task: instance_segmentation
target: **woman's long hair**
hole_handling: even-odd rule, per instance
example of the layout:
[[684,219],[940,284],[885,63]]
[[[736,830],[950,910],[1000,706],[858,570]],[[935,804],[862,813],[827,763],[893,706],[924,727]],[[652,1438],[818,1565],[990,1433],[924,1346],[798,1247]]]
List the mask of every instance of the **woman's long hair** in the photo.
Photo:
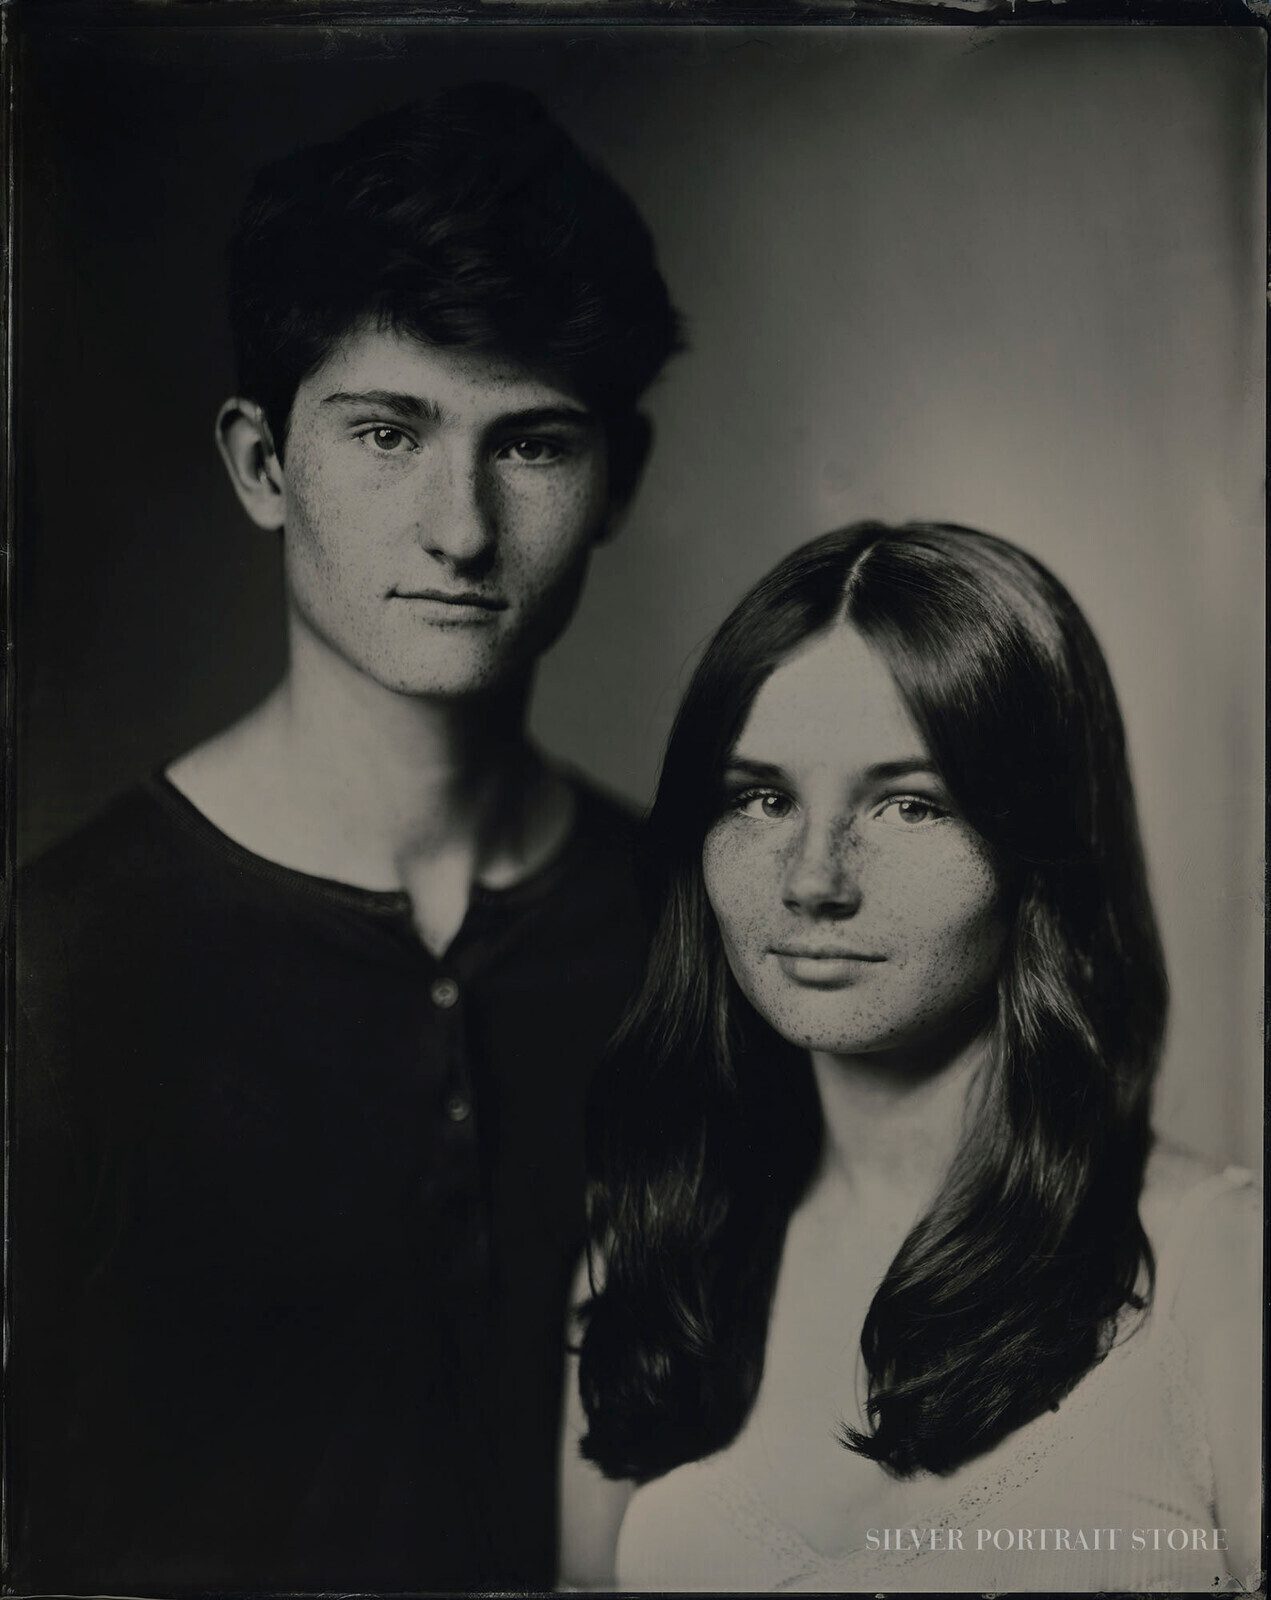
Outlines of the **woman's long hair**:
[[1106,1350],[1119,1311],[1143,1307],[1153,1261],[1136,1209],[1149,1147],[1149,1097],[1164,1028],[1167,984],[1143,863],[1120,715],[1101,650],[1072,598],[1040,563],[999,538],[954,526],[865,524],[829,534],[796,550],[742,600],[707,647],[672,732],[645,841],[657,922],[647,981],[595,1083],[589,1113],[589,1206],[594,1294],[586,1310],[579,1379],[590,1426],[582,1448],[609,1476],[646,1480],[726,1446],[738,1433],[759,1389],[773,1288],[786,1226],[815,1169],[821,1145],[820,1111],[807,1054],[782,1041],[751,1009],[731,977],[701,877],[702,840],[722,809],[722,773],[760,685],[800,644],[843,621],[880,653],[960,812],[990,846],[1011,918],[990,1033],[985,1104],[928,1213],[913,1227],[879,1287],[862,1328],[870,1432],[844,1429],[844,1444],[898,1475],[953,1470],[1060,1400]]

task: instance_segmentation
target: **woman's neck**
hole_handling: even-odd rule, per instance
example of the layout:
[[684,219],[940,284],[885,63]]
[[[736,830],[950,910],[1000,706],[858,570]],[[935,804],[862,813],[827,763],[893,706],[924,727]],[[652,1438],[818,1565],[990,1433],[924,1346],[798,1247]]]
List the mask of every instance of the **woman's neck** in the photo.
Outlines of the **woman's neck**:
[[811,1060],[822,1108],[824,1131],[821,1180],[842,1190],[860,1207],[920,1216],[937,1194],[962,1142],[970,1109],[978,1103],[988,1040],[981,1032],[952,1051],[910,1054],[903,1059],[881,1055],[844,1056],[813,1050]]

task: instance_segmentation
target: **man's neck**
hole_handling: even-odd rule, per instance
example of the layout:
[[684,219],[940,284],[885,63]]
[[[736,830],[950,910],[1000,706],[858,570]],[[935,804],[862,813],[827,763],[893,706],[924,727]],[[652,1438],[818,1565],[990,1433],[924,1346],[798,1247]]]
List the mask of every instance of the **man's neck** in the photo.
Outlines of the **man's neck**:
[[448,946],[462,919],[473,883],[502,887],[532,872],[561,847],[572,823],[572,791],[529,744],[524,731],[529,679],[488,695],[449,701],[393,693],[336,657],[303,647],[294,649],[287,674],[275,691],[248,716],[172,765],[168,777],[222,831],[258,855],[299,871],[371,889],[405,889],[411,894],[421,935],[436,952]]

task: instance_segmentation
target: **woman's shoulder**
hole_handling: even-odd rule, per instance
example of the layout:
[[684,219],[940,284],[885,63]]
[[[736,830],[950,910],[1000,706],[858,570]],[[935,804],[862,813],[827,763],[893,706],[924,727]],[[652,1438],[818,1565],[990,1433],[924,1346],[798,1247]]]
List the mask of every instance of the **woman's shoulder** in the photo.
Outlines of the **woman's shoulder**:
[[1179,1146],[1163,1142],[1156,1147],[1148,1165],[1139,1211],[1157,1263],[1157,1306],[1185,1327],[1198,1321],[1212,1326],[1215,1315],[1227,1310],[1241,1315],[1252,1290],[1256,1292],[1261,1262],[1262,1192],[1245,1168],[1223,1168]]
[[1143,1223],[1154,1248],[1159,1253],[1167,1244],[1177,1225],[1182,1225],[1191,1213],[1205,1214],[1212,1211],[1229,1218],[1245,1214],[1261,1216],[1261,1189],[1247,1169],[1233,1165],[1223,1166],[1180,1145],[1164,1140],[1157,1142],[1147,1164],[1140,1208]]
[[1231,1570],[1238,1575],[1252,1572],[1257,1563],[1261,1445],[1259,1397],[1262,1383],[1262,1194],[1247,1172],[1237,1168],[1220,1169],[1174,1148],[1164,1147],[1152,1158],[1141,1211],[1156,1256],[1157,1272],[1151,1319],[1164,1339],[1147,1344],[1179,1352],[1178,1382],[1165,1384],[1165,1393],[1193,1395],[1198,1405],[1184,1405],[1182,1412],[1198,1420],[1204,1437],[1218,1524],[1228,1531]]

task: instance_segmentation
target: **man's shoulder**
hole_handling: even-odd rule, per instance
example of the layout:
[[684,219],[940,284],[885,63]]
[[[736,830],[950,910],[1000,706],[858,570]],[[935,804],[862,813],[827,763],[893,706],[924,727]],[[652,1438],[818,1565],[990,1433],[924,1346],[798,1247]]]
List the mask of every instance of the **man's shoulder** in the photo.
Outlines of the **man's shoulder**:
[[25,863],[18,874],[19,903],[86,900],[124,885],[135,885],[170,867],[177,843],[175,822],[162,801],[159,779],[137,784],[115,797],[91,818]]
[[575,791],[576,807],[573,843],[565,855],[574,877],[604,879],[612,890],[617,886],[634,895],[641,874],[639,844],[643,820],[642,813],[629,799],[584,775],[571,770],[567,775]]
[[637,837],[642,821],[642,812],[634,802],[617,791],[597,782],[586,774],[571,768],[565,773],[577,798],[579,827],[630,845]]
[[193,898],[182,878],[162,806],[150,785],[142,784],[116,797],[100,812],[24,866],[16,876],[13,954],[19,1035],[28,1064],[49,1063],[65,1039],[77,1031],[110,1026],[108,1019],[137,1006],[139,989],[163,983],[162,953],[174,945]]
[[207,836],[208,826],[164,779],[155,776],[121,793],[79,827],[22,866],[15,882],[16,947],[19,969],[49,961],[76,964],[76,953],[92,952],[92,964],[112,971],[133,956],[158,959],[169,943],[183,940],[194,924],[229,902],[237,903],[250,891],[232,862]]

